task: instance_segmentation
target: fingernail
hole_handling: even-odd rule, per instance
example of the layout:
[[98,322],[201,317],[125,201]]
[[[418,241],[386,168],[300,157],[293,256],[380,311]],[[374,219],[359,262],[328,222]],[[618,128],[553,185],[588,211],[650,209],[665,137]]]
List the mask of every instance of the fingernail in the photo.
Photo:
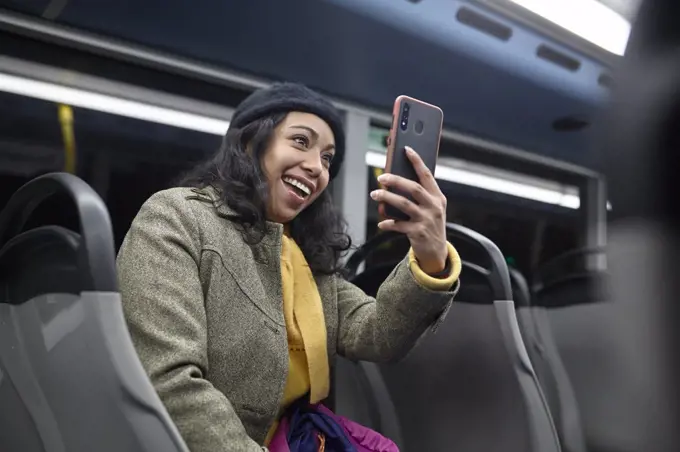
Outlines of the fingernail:
[[390,177],[386,174],[382,174],[376,179],[380,182],[386,182],[389,178]]
[[378,190],[375,190],[370,193],[371,198],[375,200],[376,198],[377,200],[378,194]]
[[415,152],[411,147],[407,146],[406,145],[405,149],[407,153],[411,154],[415,154]]

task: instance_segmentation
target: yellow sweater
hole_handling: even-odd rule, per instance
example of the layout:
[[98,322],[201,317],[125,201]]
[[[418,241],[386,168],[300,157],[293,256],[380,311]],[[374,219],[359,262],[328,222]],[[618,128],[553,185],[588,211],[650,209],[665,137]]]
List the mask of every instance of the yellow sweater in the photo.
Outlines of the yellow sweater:
[[[282,239],[281,262],[283,309],[287,332],[289,351],[289,370],[281,407],[283,411],[295,401],[309,393],[311,403],[317,403],[328,397],[330,386],[329,363],[327,349],[327,336],[321,300],[312,273],[300,248],[292,239],[284,235]],[[409,254],[409,266],[416,280],[424,286],[432,290],[449,290],[457,279],[461,270],[461,261],[453,245],[449,244],[450,274],[445,278],[433,278],[422,271],[418,265],[412,250]],[[268,444],[278,425],[273,424],[265,444]]]

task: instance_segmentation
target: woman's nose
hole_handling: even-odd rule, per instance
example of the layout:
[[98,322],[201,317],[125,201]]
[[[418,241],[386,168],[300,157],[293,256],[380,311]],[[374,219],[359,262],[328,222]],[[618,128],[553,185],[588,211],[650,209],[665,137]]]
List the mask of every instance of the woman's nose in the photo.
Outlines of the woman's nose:
[[301,165],[306,171],[315,176],[320,175],[323,169],[323,162],[320,154],[315,152],[310,152],[306,154],[306,155],[304,160]]

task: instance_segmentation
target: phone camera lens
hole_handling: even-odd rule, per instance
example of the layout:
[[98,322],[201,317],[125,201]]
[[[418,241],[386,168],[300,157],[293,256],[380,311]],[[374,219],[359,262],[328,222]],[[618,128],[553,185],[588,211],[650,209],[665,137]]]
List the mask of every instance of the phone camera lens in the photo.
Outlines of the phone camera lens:
[[410,107],[408,103],[404,103],[404,105],[401,118],[401,129],[405,131],[407,129],[408,123],[409,113]]

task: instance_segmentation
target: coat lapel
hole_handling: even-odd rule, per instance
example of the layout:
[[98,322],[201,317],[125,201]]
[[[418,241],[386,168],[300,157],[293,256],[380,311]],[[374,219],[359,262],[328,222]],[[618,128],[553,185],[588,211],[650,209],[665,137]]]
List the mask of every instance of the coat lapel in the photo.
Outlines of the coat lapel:
[[[254,271],[259,277],[259,288],[263,296],[263,302],[267,305],[267,309],[275,316],[274,320],[281,326],[285,326],[282,303],[283,297],[282,293],[281,270],[280,258],[282,229],[281,225],[276,225],[280,227],[273,233],[267,234],[260,243],[252,247],[254,258],[253,260],[248,260],[250,265],[254,266]],[[251,276],[249,279],[253,281],[256,279]]]
[[[231,272],[240,288],[248,298],[276,324],[285,327],[282,304],[282,291],[280,257],[283,226],[275,223],[268,223],[273,232],[265,236],[262,242],[249,248],[254,259],[246,258],[224,263],[226,268]],[[327,343],[329,359],[336,354],[337,317],[337,303],[334,280],[335,276],[318,276],[314,278],[322,301],[328,339]],[[196,198],[212,203],[221,217],[227,218],[233,216],[234,212],[227,206],[219,202],[219,197],[213,188],[207,188],[194,190]]]
[[[283,226],[279,224],[268,222],[271,232],[265,236],[261,242],[249,247],[244,243],[244,253],[251,252],[253,257],[243,255],[231,262],[224,262],[225,266],[232,275],[239,287],[250,300],[272,320],[280,326],[285,326],[282,305],[281,270],[280,265],[281,239],[283,232]],[[193,190],[197,198],[212,203],[218,213],[225,221],[234,216],[234,212],[226,205],[219,202],[219,198],[215,190],[211,187]]]

